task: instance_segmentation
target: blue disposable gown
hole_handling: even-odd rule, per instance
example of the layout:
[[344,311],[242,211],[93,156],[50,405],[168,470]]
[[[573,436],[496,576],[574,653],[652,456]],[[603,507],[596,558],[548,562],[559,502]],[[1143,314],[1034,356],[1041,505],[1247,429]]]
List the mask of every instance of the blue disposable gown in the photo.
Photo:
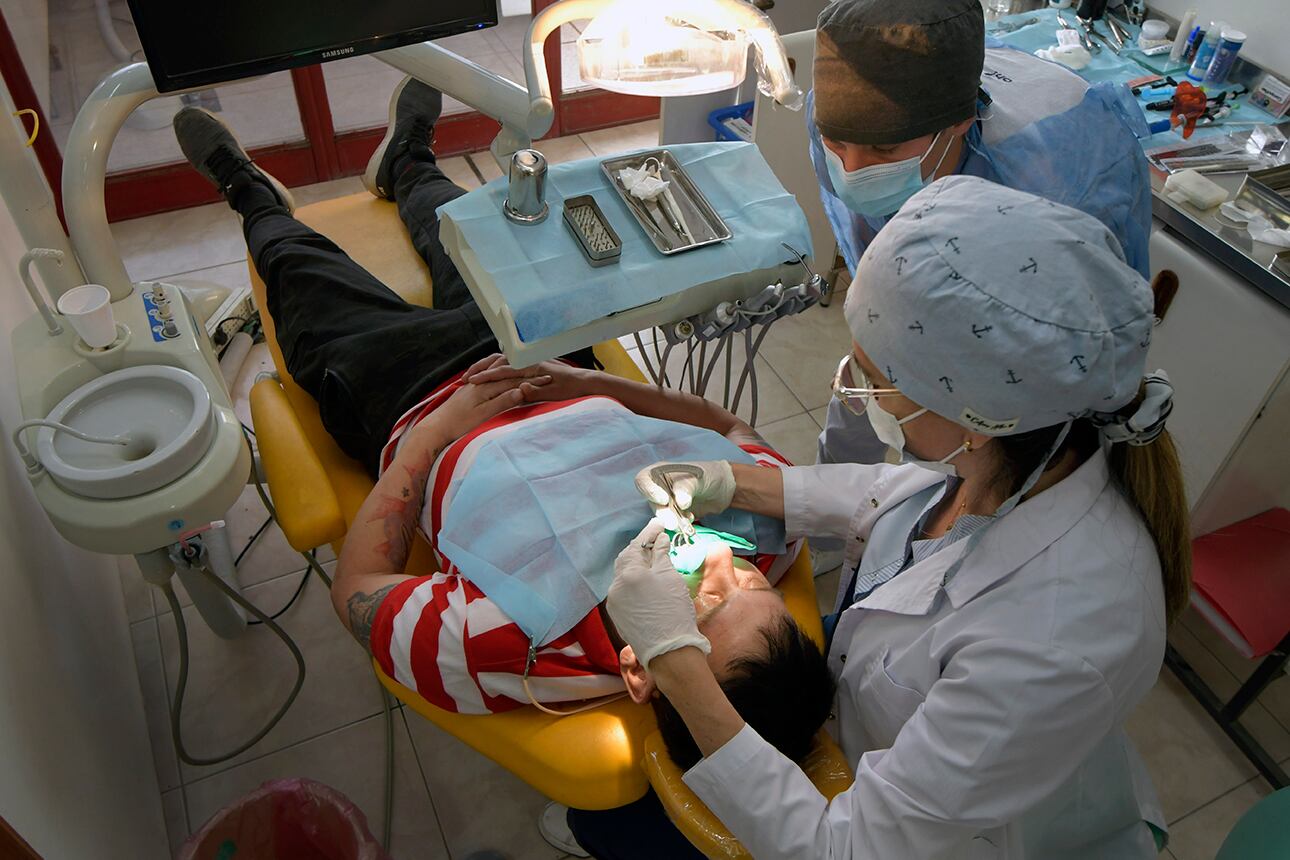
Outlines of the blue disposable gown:
[[[987,46],[982,82],[992,104],[982,107],[980,119],[968,132],[964,158],[956,173],[978,176],[1082,210],[1100,219],[1120,239],[1127,263],[1149,278],[1147,251],[1151,216],[1148,165],[1137,138],[1149,135],[1143,114],[1125,87],[1108,83],[1091,85],[1065,68],[991,40]],[[810,136],[810,153],[820,187],[824,207],[848,267],[854,272],[858,259],[887,218],[868,218],[852,212],[835,196],[824,160],[823,146],[813,118],[813,91],[807,101],[806,119]]]

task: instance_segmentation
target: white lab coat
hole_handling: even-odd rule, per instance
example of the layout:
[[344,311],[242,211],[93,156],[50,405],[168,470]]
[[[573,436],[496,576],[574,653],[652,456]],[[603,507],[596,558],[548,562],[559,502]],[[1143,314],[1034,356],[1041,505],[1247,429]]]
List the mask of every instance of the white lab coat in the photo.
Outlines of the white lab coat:
[[[685,774],[685,781],[757,858],[856,858],[860,860],[927,860],[933,858],[1048,860],[1155,857],[1156,849],[1146,821],[1165,829],[1151,783],[1121,726],[1158,677],[1165,644],[1165,615],[1158,557],[1144,524],[1110,480],[1105,456],[1099,451],[1067,478],[1023,503],[990,527],[946,585],[942,577],[968,543],[962,540],[912,566],[841,614],[828,657],[839,686],[834,730],[857,776],[853,786],[828,804],[796,766],[747,728]],[[847,567],[854,567],[875,522],[886,510],[944,477],[915,466],[845,465],[795,467],[784,470],[786,521],[791,535],[820,534],[848,538]]]

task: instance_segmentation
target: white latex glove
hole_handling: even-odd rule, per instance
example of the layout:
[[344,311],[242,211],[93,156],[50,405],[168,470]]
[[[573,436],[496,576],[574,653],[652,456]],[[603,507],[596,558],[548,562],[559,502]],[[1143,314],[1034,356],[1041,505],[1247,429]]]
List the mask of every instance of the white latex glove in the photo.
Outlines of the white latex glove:
[[710,642],[698,631],[694,606],[684,579],[673,566],[669,557],[670,542],[659,520],[651,520],[644,529],[618,556],[615,563],[615,576],[607,595],[606,608],[615,627],[647,670],[652,659],[662,654],[684,647],[697,647],[706,654],[711,652]]
[[[662,462],[654,464],[638,472],[635,478],[636,487],[654,508],[656,516],[668,530],[677,531],[679,524],[671,507],[672,501],[683,512],[689,512],[691,520],[722,512],[729,508],[736,489],[735,479],[730,464],[726,461],[701,461],[689,463]],[[673,490],[673,496],[653,478],[651,472],[658,466],[668,471]],[[701,473],[698,477],[668,468],[677,466],[694,468]]]

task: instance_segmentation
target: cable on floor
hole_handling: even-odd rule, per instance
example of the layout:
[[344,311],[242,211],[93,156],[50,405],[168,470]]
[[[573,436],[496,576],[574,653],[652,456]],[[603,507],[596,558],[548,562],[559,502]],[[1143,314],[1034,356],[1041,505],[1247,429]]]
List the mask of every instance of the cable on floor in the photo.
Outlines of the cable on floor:
[[[307,567],[302,576],[301,579],[292,595],[286,603],[279,609],[275,612],[268,616],[270,619],[275,620],[289,610],[299,597],[307,584],[313,571]],[[256,619],[247,622],[249,626],[260,625],[264,623]]]
[[252,535],[234,560],[234,566],[240,563],[245,556],[251,549],[257,540],[267,529],[274,521],[274,518],[271,514]]

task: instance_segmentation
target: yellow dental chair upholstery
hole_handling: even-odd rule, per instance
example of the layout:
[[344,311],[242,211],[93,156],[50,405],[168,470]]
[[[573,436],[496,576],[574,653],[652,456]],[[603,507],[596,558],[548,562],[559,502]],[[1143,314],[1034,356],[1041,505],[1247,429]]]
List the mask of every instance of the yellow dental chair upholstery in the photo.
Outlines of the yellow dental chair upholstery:
[[[746,856],[741,846],[680,780],[680,771],[666,756],[650,709],[622,699],[576,715],[556,717],[528,707],[496,715],[470,716],[444,712],[386,675],[373,663],[380,682],[396,697],[430,721],[520,777],[544,795],[572,807],[606,810],[638,800],[652,783],[673,820],[704,853],[713,858]],[[279,380],[265,379],[253,386],[250,402],[263,468],[283,532],[291,546],[302,551],[330,542],[339,554],[346,530],[374,484],[361,465],[344,454],[323,428],[315,401],[291,379],[276,341],[273,320],[268,316],[264,284],[251,264],[251,283]],[[430,274],[409,241],[393,204],[359,194],[302,207],[295,216],[334,241],[372,274],[411,303],[431,304]],[[823,642],[808,552],[804,552],[780,584],[793,615],[817,641]],[[807,770],[823,793],[831,797],[852,781],[839,749],[822,733]],[[643,381],[642,375],[617,340],[599,344],[594,351],[608,372]],[[419,575],[435,568],[429,545],[418,539],[406,569]]]

